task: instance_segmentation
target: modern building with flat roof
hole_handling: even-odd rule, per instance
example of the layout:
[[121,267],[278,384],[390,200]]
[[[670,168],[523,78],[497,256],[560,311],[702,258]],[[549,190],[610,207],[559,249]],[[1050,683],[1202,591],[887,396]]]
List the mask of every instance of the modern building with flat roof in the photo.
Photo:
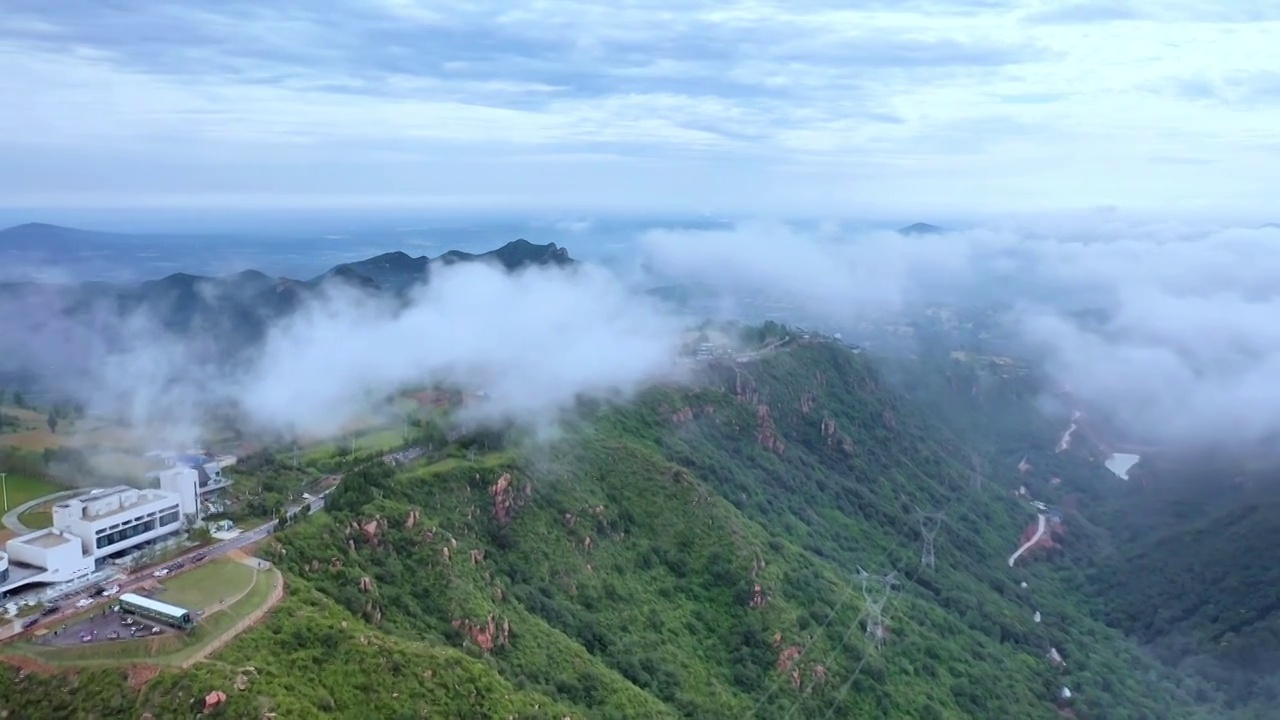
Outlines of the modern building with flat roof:
[[0,566],[5,570],[0,575],[7,575],[1,589],[33,582],[53,583],[70,581],[92,573],[96,565],[94,558],[83,553],[80,538],[56,528],[47,528],[7,541]]
[[54,505],[52,512],[54,527],[70,532],[80,539],[83,552],[96,558],[103,558],[174,532],[180,528],[186,515],[199,512],[193,497],[184,498],[182,493],[151,489],[142,490],[126,486],[112,488],[93,491],[86,495],[62,501]]
[[52,509],[52,527],[10,539],[0,555],[0,595],[30,584],[67,582],[91,574],[109,558],[141,545],[171,536],[183,529],[188,519],[199,521],[199,472],[189,468],[184,472],[161,478],[161,489],[141,489],[125,486],[96,489],[56,503]]

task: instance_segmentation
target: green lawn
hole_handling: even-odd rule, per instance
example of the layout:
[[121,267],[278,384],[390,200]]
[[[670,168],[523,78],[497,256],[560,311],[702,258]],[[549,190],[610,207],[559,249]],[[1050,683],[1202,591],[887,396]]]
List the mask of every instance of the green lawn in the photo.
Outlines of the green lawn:
[[44,529],[52,526],[52,518],[50,509],[47,507],[36,507],[23,513],[18,516],[18,520],[25,526],[33,530]]
[[510,464],[514,459],[514,454],[507,451],[494,451],[487,453],[477,453],[473,462],[465,458],[446,457],[428,465],[423,466],[412,472],[416,476],[425,477],[445,472],[464,465],[473,465],[478,468],[491,469]]
[[4,508],[5,512],[24,503],[37,499],[46,495],[66,489],[46,480],[28,476],[8,473],[4,485],[4,490],[7,495],[7,504]]
[[228,559],[215,559],[206,564],[163,581],[167,590],[156,599],[195,611],[215,606],[219,600],[234,598],[251,585],[255,578],[255,570],[245,564]]
[[404,443],[403,428],[389,428],[372,432],[358,437],[356,442],[357,450],[390,450]]
[[[357,452],[370,451],[389,451],[403,444],[403,427],[398,425],[394,427],[371,428],[356,435],[355,448]],[[348,435],[307,447],[299,452],[299,460],[305,464],[333,456],[339,447],[346,451],[352,447],[351,436]],[[292,451],[288,450],[278,454],[282,458],[292,458]]]

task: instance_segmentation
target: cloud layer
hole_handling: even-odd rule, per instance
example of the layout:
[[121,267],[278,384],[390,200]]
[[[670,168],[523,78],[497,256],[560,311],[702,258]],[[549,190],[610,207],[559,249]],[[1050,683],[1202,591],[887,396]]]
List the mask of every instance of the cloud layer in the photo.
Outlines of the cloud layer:
[[[1254,443],[1280,433],[1280,305],[1280,228],[1227,229],[1166,224],[1128,227],[1097,216],[1060,224],[1057,232],[1031,226],[908,237],[879,233],[803,233],[779,227],[746,226],[733,233],[664,233],[647,236],[642,244],[651,265],[690,279],[782,295],[833,321],[857,321],[912,302],[926,302],[944,295],[1013,302],[1018,308],[1009,319],[1018,339],[1046,353],[1048,370],[1088,406],[1114,413],[1134,436],[1187,446],[1204,441]],[[1073,310],[1105,310],[1104,320],[1082,320]]]
[[157,445],[199,441],[210,410],[236,408],[244,428],[257,434],[314,437],[331,435],[373,411],[381,399],[402,389],[439,383],[488,394],[488,399],[471,409],[470,420],[511,420],[541,429],[553,425],[583,396],[605,399],[622,398],[652,383],[682,379],[685,368],[676,361],[686,322],[645,296],[634,293],[605,270],[584,264],[570,271],[532,268],[511,275],[489,264],[465,263],[435,268],[429,285],[403,303],[338,284],[268,329],[264,339],[248,353],[228,363],[228,349],[199,334],[177,338],[141,314],[119,314],[109,303],[75,321],[54,314],[52,299],[26,294],[0,301],[0,345],[26,349],[26,356],[5,357],[3,363],[36,367],[62,388],[70,388],[92,410],[126,418],[148,431]]
[[1261,213],[1270,207],[1262,189],[1276,182],[1276,74],[1265,62],[1280,13],[1273,2],[1234,8],[1192,0],[1155,4],[995,0],[674,2],[670,0],[428,3],[423,0],[322,0],[304,5],[196,1],[75,3],[12,0],[0,20],[0,92],[20,100],[0,116],[0,163],[25,170],[0,184],[7,205],[222,205],[532,207],[905,214],[906,210],[959,214],[1115,204],[1190,212]]

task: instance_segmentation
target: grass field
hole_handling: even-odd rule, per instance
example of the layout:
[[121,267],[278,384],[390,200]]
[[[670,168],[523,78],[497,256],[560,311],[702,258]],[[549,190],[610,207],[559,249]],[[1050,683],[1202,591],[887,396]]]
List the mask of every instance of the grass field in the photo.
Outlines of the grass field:
[[[370,428],[356,434],[355,447],[357,451],[389,451],[404,443],[402,426],[390,427],[383,426]],[[299,453],[299,459],[305,463],[332,456],[338,448],[351,449],[351,434],[307,447]],[[287,453],[281,453],[281,457],[292,456]]]
[[234,598],[250,587],[255,580],[255,569],[243,563],[228,559],[217,559],[163,582],[167,590],[156,598],[165,602],[194,610],[206,610],[214,608],[220,600]]
[[[175,666],[181,665],[210,643],[218,639],[260,608],[268,601],[274,588],[284,580],[275,568],[260,573],[250,567],[242,565],[249,574],[248,581],[253,583],[240,598],[226,608],[206,613],[195,628],[186,634],[168,633],[158,637],[70,646],[56,647],[24,642],[7,647],[4,654],[22,654],[55,665],[104,666],[143,662]],[[242,586],[233,593],[227,591],[223,597],[234,597],[246,589]],[[160,598],[172,603],[173,589]],[[166,583],[173,588],[182,575]],[[186,574],[196,573],[206,569],[201,567]]]
[[6,477],[4,491],[7,495],[7,508],[2,503],[0,506],[5,512],[22,504],[65,489],[49,481],[43,479],[10,473]]
[[[469,460],[452,457],[448,457],[412,471],[414,475],[424,477],[440,473],[464,465],[472,464]],[[474,465],[481,468],[489,469],[509,465],[513,459],[513,455],[505,451],[476,454]]]
[[51,508],[47,505],[43,504],[18,515],[18,521],[24,526],[33,530],[44,529],[52,526]]

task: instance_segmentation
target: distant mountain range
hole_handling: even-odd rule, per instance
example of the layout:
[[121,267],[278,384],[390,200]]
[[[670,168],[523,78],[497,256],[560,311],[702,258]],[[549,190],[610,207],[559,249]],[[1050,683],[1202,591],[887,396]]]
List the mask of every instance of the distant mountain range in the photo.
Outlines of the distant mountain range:
[[[491,262],[509,272],[536,266],[569,268],[576,264],[565,248],[552,244],[539,245],[520,238],[484,254],[450,251],[435,258],[411,256],[403,252],[386,253],[360,261],[340,264],[309,280],[275,277],[253,269],[217,277],[180,273],[135,284],[102,282],[58,283],[34,281],[0,282],[0,346],[12,349],[35,344],[59,345],[62,355],[93,352],[85,342],[105,342],[100,336],[124,319],[149,318],[173,336],[198,341],[216,358],[230,358],[255,345],[273,324],[336,286],[354,287],[385,297],[403,299],[411,289],[427,284],[435,270],[459,263]],[[15,236],[23,243],[38,237],[70,252],[96,242],[110,242],[111,235],[40,225],[25,225],[20,233],[0,232],[0,250],[9,248]],[[49,351],[15,353],[48,364]]]

